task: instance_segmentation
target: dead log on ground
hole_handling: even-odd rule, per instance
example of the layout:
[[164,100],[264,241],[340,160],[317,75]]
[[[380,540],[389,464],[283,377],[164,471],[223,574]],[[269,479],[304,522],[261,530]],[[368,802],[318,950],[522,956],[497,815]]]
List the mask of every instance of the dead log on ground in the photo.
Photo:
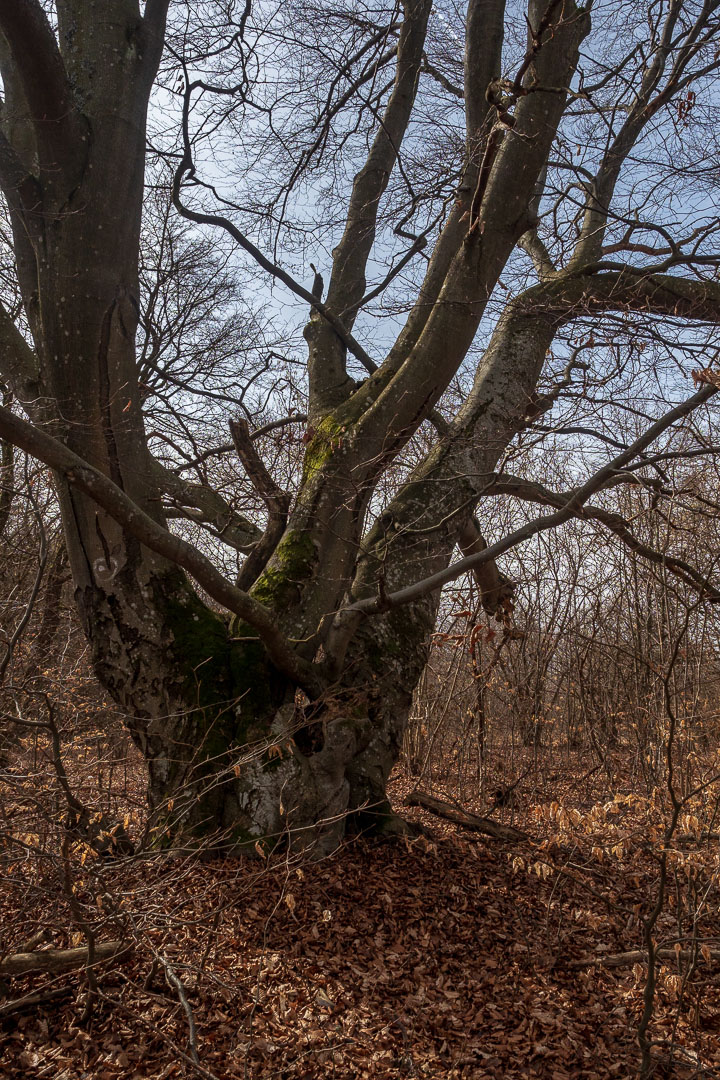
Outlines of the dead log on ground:
[[[647,963],[647,950],[633,950],[625,952],[594,957],[584,957],[572,962],[567,966],[573,968],[586,968],[594,966],[613,968]],[[673,947],[662,947],[656,950],[656,957],[663,960],[673,960],[679,958],[685,961],[692,961],[694,953],[690,950],[684,949],[678,950]],[[717,961],[720,957],[720,949],[703,949],[699,947],[696,958]]]
[[[55,974],[86,965],[88,961],[88,950],[86,946],[68,949],[52,949],[33,952],[22,952],[7,956],[0,961],[0,974],[11,975],[20,975],[33,971],[43,971]],[[106,961],[128,950],[132,947],[120,939],[96,944],[94,951],[94,963]]]
[[42,992],[31,993],[15,1000],[0,1004],[0,1020],[20,1012],[36,1009],[71,996],[75,992],[72,986],[66,986]]
[[404,801],[405,805],[422,807],[437,815],[469,829],[480,832],[497,839],[516,842],[528,839],[527,834],[511,826],[503,825],[492,820],[453,806],[446,802],[428,794],[416,791],[408,795]]

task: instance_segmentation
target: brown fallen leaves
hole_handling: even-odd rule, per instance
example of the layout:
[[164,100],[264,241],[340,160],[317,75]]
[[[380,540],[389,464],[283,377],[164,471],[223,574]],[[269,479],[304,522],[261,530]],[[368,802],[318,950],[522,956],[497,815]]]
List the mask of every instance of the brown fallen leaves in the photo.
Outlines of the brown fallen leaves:
[[[628,826],[624,846],[601,858],[595,836],[567,832],[593,817],[588,808],[565,814],[528,807],[518,821],[539,839],[536,845],[485,840],[412,810],[435,834],[435,838],[380,845],[359,841],[322,863],[309,865],[177,861],[129,862],[107,872],[104,887],[122,902],[137,933],[133,955],[100,977],[100,994],[88,1022],[79,1022],[86,985],[78,973],[61,977],[74,988],[70,999],[17,1016],[0,1026],[0,1075],[10,1078],[167,1080],[184,1076],[235,1078],[462,1078],[622,1078],[636,1075],[638,1056],[633,1034],[642,1002],[642,969],[576,968],[578,959],[638,948],[639,914],[652,886],[653,864]],[[672,967],[659,989],[655,1038],[673,1042],[671,1076],[697,1076],[697,1063],[720,1067],[720,989],[716,967],[707,963],[696,971],[697,985],[679,1002]],[[183,987],[187,1010],[154,958],[161,955]],[[16,996],[44,986],[40,975],[12,986]],[[199,1068],[192,1064],[187,1009],[195,1024]],[[398,805],[409,787],[400,780],[396,793]]]

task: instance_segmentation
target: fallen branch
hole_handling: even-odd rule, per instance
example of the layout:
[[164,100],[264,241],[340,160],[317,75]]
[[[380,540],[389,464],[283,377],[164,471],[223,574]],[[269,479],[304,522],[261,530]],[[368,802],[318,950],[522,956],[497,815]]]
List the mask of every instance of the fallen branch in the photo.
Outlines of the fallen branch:
[[[85,965],[88,960],[88,950],[85,946],[68,949],[52,949],[33,952],[21,952],[6,957],[0,961],[0,974],[19,975],[32,971],[43,971],[54,974]],[[94,950],[95,963],[107,960],[129,950],[132,946],[122,940],[114,940],[97,944]]]
[[156,958],[164,969],[167,982],[175,989],[188,1022],[190,1055],[195,1066],[200,1064],[197,1046],[197,1039],[196,1026],[193,1012],[186,995],[184,986],[174,969],[163,955],[155,953]]
[[492,820],[461,809],[457,809],[446,802],[435,797],[421,792],[415,791],[406,797],[404,801],[405,805],[422,807],[437,815],[469,829],[480,832],[494,838],[509,841],[527,840],[527,834],[513,827],[500,824]]
[[66,986],[47,991],[31,993],[9,1002],[0,1005],[0,1020],[19,1012],[43,1006],[70,996],[74,993],[74,987]]
[[52,937],[52,932],[47,928],[43,928],[34,934],[20,945],[18,952],[23,953],[28,953],[33,951],[46,942]]
[[[633,950],[626,952],[594,957],[584,957],[570,963],[570,968],[585,968],[595,966],[610,968],[622,967],[640,963],[647,963],[647,950]],[[712,960],[720,960],[720,949],[699,949],[697,955],[691,950],[683,949],[679,950],[673,947],[662,947],[656,950],[656,958],[668,960],[681,959],[687,961],[701,958]]]

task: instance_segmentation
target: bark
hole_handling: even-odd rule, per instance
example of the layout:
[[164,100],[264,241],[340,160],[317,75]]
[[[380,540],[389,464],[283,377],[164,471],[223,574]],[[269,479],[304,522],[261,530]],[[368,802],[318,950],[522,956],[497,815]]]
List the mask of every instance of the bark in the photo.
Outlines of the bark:
[[[4,534],[8,525],[14,497],[14,447],[11,442],[4,440],[0,442],[0,538]],[[3,394],[3,404],[9,404],[9,395]]]
[[[20,283],[34,351],[0,308],[3,375],[35,426],[1,409],[0,434],[53,468],[77,602],[98,676],[127,716],[128,727],[147,760],[157,843],[206,840],[234,852],[280,841],[323,854],[338,844],[349,814],[357,827],[395,830],[386,790],[437,614],[439,590],[458,542],[477,576],[487,611],[502,614],[510,589],[491,557],[502,549],[483,540],[472,517],[508,444],[539,408],[535,393],[544,358],[558,327],[581,312],[631,307],[717,320],[718,286],[586,264],[561,273],[545,266],[540,283],[507,306],[461,410],[370,530],[363,521],[379,477],[417,431],[465,359],[492,291],[517,241],[535,224],[538,196],[590,18],[572,2],[530,5],[528,50],[513,82],[499,84],[504,9],[500,0],[470,0],[464,54],[467,161],[454,204],[428,263],[424,284],[402,332],[378,368],[351,334],[364,294],[380,208],[412,117],[431,6],[428,0],[406,0],[397,46],[395,81],[352,189],[325,300],[299,286],[226,218],[185,207],[182,180],[195,174],[189,122],[192,87],[186,88],[182,155],[172,196],[178,209],[198,225],[223,228],[261,267],[311,305],[307,330],[310,404],[303,475],[293,507],[265,470],[242,424],[233,430],[237,451],[270,516],[264,536],[217,493],[180,479],[150,458],[137,374],[138,262],[147,102],[161,50],[166,2],[149,0],[141,17],[136,0],[119,0],[99,17],[90,0],[57,0],[58,39],[36,0],[0,5],[0,63],[6,100],[0,126],[0,181],[10,210]],[[163,495],[249,556],[235,585],[226,580],[203,554],[166,528]],[[346,375],[348,349],[373,373],[359,388]],[[582,502],[580,488],[552,520],[566,520]],[[409,592],[414,601],[401,609],[386,600]],[[602,199],[609,200],[614,182],[604,181]],[[203,603],[191,579],[213,600]]]
[[518,829],[500,824],[488,818],[467,811],[428,794],[415,791],[406,797],[405,801],[406,805],[424,808],[437,815],[471,830],[480,832],[491,837],[513,842],[527,839],[527,835]]
[[[32,952],[22,952],[8,956],[0,961],[0,974],[19,975],[39,971],[55,974],[86,965],[88,961],[88,949],[84,947],[63,950],[51,949]],[[126,942],[116,940],[97,944],[94,948],[95,963],[102,962],[127,952],[132,948]]]
[[[639,964],[647,964],[648,960],[647,950],[632,950],[622,953],[580,958],[570,962],[569,966],[573,969],[595,967],[619,968]],[[720,957],[720,950],[710,948],[706,945],[702,945],[696,950],[685,949],[672,947],[662,947],[657,949],[655,954],[658,959],[696,964],[701,959],[716,962]]]

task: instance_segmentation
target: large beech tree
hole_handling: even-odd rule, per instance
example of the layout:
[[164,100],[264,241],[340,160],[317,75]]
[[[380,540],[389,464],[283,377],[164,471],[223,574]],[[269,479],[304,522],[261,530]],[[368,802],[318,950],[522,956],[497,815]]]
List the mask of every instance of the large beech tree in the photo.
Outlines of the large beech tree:
[[[620,482],[651,482],[648,447],[716,393],[708,343],[720,318],[710,181],[694,215],[661,204],[692,186],[694,139],[713,149],[707,96],[720,42],[717,0],[581,7],[572,0],[531,0],[526,10],[499,0],[469,0],[464,10],[427,0],[382,4],[251,4],[122,0],[0,0],[0,170],[21,304],[0,310],[0,375],[16,403],[0,410],[0,436],[52,466],[77,601],[98,677],[122,709],[148,765],[150,798],[174,838],[214,836],[232,850],[287,837],[292,845],[332,849],[348,824],[397,830],[384,793],[437,616],[441,585],[472,570],[488,614],[509,619],[513,590],[495,562],[505,549],[575,516],[591,520],[710,600],[719,595],[691,560],[636,541],[630,523],[590,498]],[[148,314],[139,290],[148,115],[179,101],[177,140],[163,151],[173,167],[172,212],[209,232],[306,309],[306,413],[302,469],[291,492],[283,490],[244,419],[227,416],[244,478],[265,510],[263,530],[221,492],[152,455],[146,420]],[[575,388],[582,399],[590,377],[576,347],[553,382],[554,342],[567,341],[574,325],[606,320],[626,337],[637,313],[660,336],[665,320],[702,351],[699,391],[681,387],[680,404],[649,414],[638,407],[635,442],[617,442],[574,489],[557,493],[498,468],[507,448]],[[334,243],[311,288],[294,271],[300,249],[288,224],[293,198]],[[551,507],[515,532],[483,539],[476,514],[502,494]],[[182,527],[167,527],[170,504],[243,554],[237,580],[231,580]],[[379,332],[369,318],[386,295],[396,299]],[[410,445],[423,447],[410,473],[398,467]],[[238,191],[229,199],[217,173],[222,161]],[[226,151],[212,159],[204,152],[219,132]],[[653,498],[671,496],[655,478]]]

